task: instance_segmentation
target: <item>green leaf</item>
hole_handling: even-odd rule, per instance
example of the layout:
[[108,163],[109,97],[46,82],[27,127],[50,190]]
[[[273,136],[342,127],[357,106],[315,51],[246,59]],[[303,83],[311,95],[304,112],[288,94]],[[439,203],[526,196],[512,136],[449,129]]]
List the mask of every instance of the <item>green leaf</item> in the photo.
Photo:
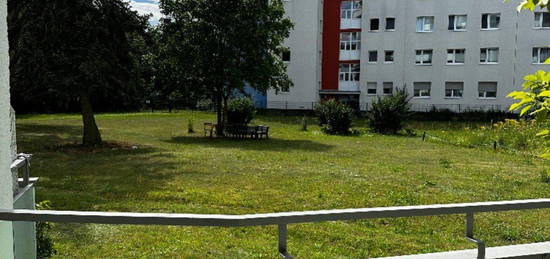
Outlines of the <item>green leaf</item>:
[[538,133],[537,134],[536,136],[539,137],[544,137],[549,135],[550,134],[550,130],[544,130]]
[[542,92],[537,96],[542,97],[550,97],[550,90],[547,90]]
[[539,156],[542,158],[548,160],[550,160],[550,153],[545,153]]
[[521,116],[525,115],[532,107],[532,105],[528,105],[526,106],[521,110],[520,115]]

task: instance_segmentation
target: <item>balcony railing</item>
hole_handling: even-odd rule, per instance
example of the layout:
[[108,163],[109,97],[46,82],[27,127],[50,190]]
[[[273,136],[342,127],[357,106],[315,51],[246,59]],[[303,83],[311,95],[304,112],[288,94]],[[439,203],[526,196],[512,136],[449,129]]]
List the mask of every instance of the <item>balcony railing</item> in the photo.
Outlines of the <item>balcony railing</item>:
[[[110,212],[59,211],[18,209],[10,210],[0,210],[0,221],[25,222],[89,223],[100,224],[151,225],[190,226],[217,227],[237,227],[278,225],[278,250],[282,257],[287,259],[292,258],[287,247],[287,225],[294,224],[333,221],[342,221],[368,219],[414,217],[459,214],[465,215],[465,238],[477,245],[477,258],[481,259],[485,258],[486,250],[484,242],[475,238],[474,233],[474,217],[476,213],[497,212],[521,210],[546,209],[550,208],[550,199],[536,199],[528,200],[468,203],[394,207],[330,210],[260,214],[238,215],[194,214],[135,213]],[[32,187],[33,181],[29,173],[31,155],[20,154],[11,166],[12,170],[24,169],[24,175],[20,185]]]

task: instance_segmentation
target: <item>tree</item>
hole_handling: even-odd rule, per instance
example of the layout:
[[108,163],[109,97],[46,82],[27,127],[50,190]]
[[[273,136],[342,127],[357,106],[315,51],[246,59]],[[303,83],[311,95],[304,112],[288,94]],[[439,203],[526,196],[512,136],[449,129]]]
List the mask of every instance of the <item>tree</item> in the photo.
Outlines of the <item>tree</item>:
[[194,88],[204,90],[212,99],[216,106],[217,116],[218,132],[223,135],[223,128],[227,118],[227,104],[230,97],[235,91],[243,90],[246,83],[256,90],[265,91],[269,89],[286,90],[293,85],[286,72],[286,66],[278,54],[282,49],[281,45],[288,36],[293,26],[292,22],[286,18],[283,4],[281,0],[160,0],[160,6],[164,15],[169,18],[161,20],[161,27],[166,35],[167,50],[182,72],[181,77],[194,84]]
[[[536,74],[528,75],[524,78],[525,81],[523,85],[524,91],[515,91],[509,94],[508,97],[518,100],[518,103],[512,104],[509,111],[520,111],[520,116],[526,116],[524,115],[534,116],[539,121],[543,121],[547,120],[550,113],[550,72],[539,70]],[[523,0],[518,6],[518,11],[527,10],[534,11],[538,8],[546,9],[550,12],[550,1],[546,0]],[[547,140],[550,139],[550,130],[544,130],[537,135]],[[550,159],[550,151],[540,156],[546,159]],[[550,65],[550,58],[545,63]]]
[[102,139],[95,120],[92,104],[92,97],[99,94],[108,95],[125,94],[134,91],[137,84],[138,65],[134,57],[132,41],[146,30],[148,17],[143,17],[130,10],[129,4],[120,0],[47,0],[43,1],[27,0],[9,0],[10,63],[13,91],[29,93],[30,98],[38,99],[41,95],[54,96],[59,103],[77,99],[80,104],[83,124],[83,145],[92,146],[100,144]]

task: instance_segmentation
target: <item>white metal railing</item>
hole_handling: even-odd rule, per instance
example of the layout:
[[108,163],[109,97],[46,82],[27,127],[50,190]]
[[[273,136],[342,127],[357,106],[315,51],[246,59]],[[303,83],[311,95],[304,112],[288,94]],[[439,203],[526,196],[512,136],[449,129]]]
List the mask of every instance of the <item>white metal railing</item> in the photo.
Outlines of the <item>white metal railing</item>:
[[16,159],[12,162],[10,168],[12,173],[13,172],[19,172],[21,169],[23,172],[23,174],[21,178],[17,178],[21,180],[16,184],[19,184],[17,191],[13,194],[14,196],[15,197],[20,194],[24,192],[27,187],[31,184],[30,171],[30,161],[32,158],[32,154],[27,154],[21,153],[17,155]]
[[392,218],[462,214],[466,215],[466,228],[465,235],[467,239],[477,244],[478,248],[478,258],[485,258],[485,244],[474,237],[474,217],[475,213],[521,210],[543,209],[550,208],[550,199],[469,203],[414,206],[353,209],[292,212],[261,214],[239,215],[179,214],[145,213],[99,212],[64,211],[0,210],[0,220],[6,221],[47,222],[113,224],[191,226],[235,227],[277,225],[279,230],[279,251],[284,258],[292,258],[287,249],[287,225],[292,224],[333,221],[386,218]]

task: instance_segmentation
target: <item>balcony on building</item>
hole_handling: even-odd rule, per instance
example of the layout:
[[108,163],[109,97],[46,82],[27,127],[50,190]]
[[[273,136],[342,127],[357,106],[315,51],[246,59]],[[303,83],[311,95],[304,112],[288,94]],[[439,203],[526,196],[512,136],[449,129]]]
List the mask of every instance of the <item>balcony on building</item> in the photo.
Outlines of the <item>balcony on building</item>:
[[358,0],[351,1],[342,1],[341,6],[341,16],[340,29],[361,29],[362,7],[362,1]]
[[344,92],[356,92],[360,91],[360,63],[341,63],[340,66],[339,79],[339,83],[338,90]]

